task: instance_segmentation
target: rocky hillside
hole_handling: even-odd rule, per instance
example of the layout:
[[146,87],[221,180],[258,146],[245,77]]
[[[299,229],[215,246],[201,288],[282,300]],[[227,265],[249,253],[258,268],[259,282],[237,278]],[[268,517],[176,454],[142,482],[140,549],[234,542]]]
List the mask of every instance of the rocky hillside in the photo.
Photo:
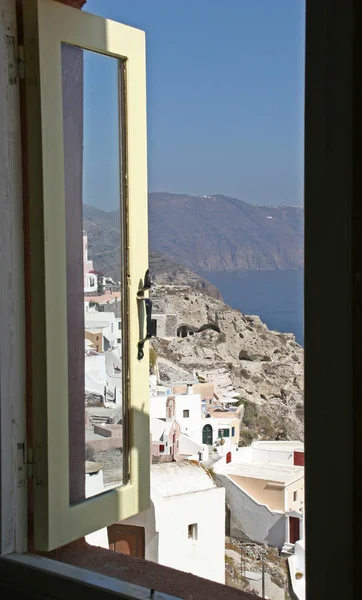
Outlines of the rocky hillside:
[[[164,193],[151,193],[149,197],[149,235],[151,258],[156,275],[171,273],[176,270],[180,271],[180,264],[185,265],[197,273],[208,271],[221,271],[299,269],[303,267],[303,209],[295,207],[273,207],[257,206],[225,196],[197,197]],[[85,204],[84,209],[84,229],[88,232],[90,257],[94,260],[95,268],[116,278],[119,270],[119,211],[106,212]],[[164,263],[168,260],[175,264],[170,268],[164,269]],[[156,271],[160,265],[164,271]],[[161,253],[163,260],[158,260]]]
[[238,396],[245,406],[244,426],[241,437],[247,444],[253,439],[303,439],[303,349],[295,340],[294,335],[270,331],[259,317],[247,315],[233,309],[220,300],[205,295],[198,290],[182,285],[157,285],[152,293],[155,311],[178,314],[178,325],[186,325],[193,334],[182,338],[176,337],[170,340],[153,339],[152,345],[159,358],[161,377],[167,380],[169,371],[173,366],[185,369],[190,373],[195,369],[198,376],[214,382],[218,396]]
[[149,257],[149,266],[153,281],[159,284],[168,284],[187,285],[202,292],[207,295],[217,299],[222,300],[222,297],[220,292],[215,286],[186,267],[175,263],[166,256],[158,252],[151,251]]

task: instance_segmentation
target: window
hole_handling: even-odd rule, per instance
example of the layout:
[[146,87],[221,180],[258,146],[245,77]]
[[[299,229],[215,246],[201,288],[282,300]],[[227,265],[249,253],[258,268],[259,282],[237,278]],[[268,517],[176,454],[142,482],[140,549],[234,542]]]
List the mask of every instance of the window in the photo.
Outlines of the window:
[[[149,481],[148,406],[148,362],[137,358],[131,348],[137,347],[140,328],[145,327],[145,316],[140,316],[137,294],[147,269],[147,187],[146,152],[145,41],[144,32],[71,9],[59,2],[24,2],[24,52],[27,57],[25,87],[27,119],[28,171],[32,173],[28,187],[29,207],[30,295],[43,305],[41,311],[31,309],[29,325],[33,334],[29,359],[32,365],[32,391],[33,437],[37,478],[43,485],[33,485],[35,532],[35,550],[50,550],[134,514],[149,504]],[[116,486],[104,494],[104,487],[90,501],[86,502],[88,476],[86,472],[87,447],[85,371],[87,361],[76,358],[84,354],[84,277],[83,268],[91,267],[84,254],[83,217],[83,197],[89,187],[83,165],[83,142],[90,147],[89,128],[94,127],[94,120],[86,120],[84,107],[87,87],[79,82],[94,77],[94,64],[105,61],[111,70],[118,126],[114,128],[119,157],[116,168],[116,200],[120,214],[120,272],[121,288],[127,290],[122,303],[126,307],[122,316],[122,363],[130,378],[123,378],[122,395],[124,410],[122,419],[123,439],[117,453]],[[103,185],[108,175],[103,173],[99,183]],[[87,319],[94,319],[94,313],[88,313]],[[88,88],[89,109],[92,98]],[[105,350],[111,346],[105,339]]]
[[183,410],[183,418],[189,418],[190,414],[189,416],[189,411],[190,410],[187,409]]
[[117,343],[120,344],[121,344],[121,338],[117,338]]
[[297,497],[298,495],[297,491],[294,491],[293,494],[293,502],[296,502],[297,501]]
[[[340,74],[345,65],[342,51],[347,55],[352,49],[352,34],[350,45],[347,39],[349,31],[348,21],[353,3],[348,1],[342,10],[328,11],[328,19],[324,19],[318,3],[308,2],[309,23],[307,39],[311,42],[307,62],[307,85],[308,93],[307,118],[308,132],[307,155],[309,164],[307,170],[307,195],[309,205],[307,224],[309,235],[307,249],[312,260],[307,260],[311,270],[308,274],[307,297],[307,329],[310,351],[306,380],[310,386],[306,422],[306,438],[310,446],[310,454],[320,458],[320,423],[323,423],[326,435],[332,436],[334,428],[340,432],[345,443],[341,444],[343,457],[340,463],[333,461],[321,471],[318,464],[310,463],[309,504],[311,510],[308,529],[310,535],[309,554],[309,575],[308,586],[314,598],[342,597],[350,599],[354,597],[351,582],[344,594],[345,581],[350,582],[357,572],[350,560],[349,577],[342,578],[325,577],[321,570],[312,568],[317,563],[320,544],[326,541],[323,535],[333,543],[335,530],[330,532],[325,527],[323,511],[327,509],[327,521],[333,517],[334,506],[321,507],[319,500],[330,478],[335,476],[335,470],[342,476],[346,465],[352,466],[354,452],[358,444],[351,427],[360,425],[352,403],[353,397],[351,390],[346,389],[343,416],[345,420],[339,430],[337,417],[341,391],[346,381],[351,384],[352,376],[358,379],[358,373],[353,376],[350,369],[351,357],[350,338],[353,324],[358,337],[359,333],[359,312],[352,318],[347,308],[353,292],[348,290],[350,281],[350,264],[349,244],[351,240],[349,221],[351,214],[351,188],[356,179],[349,169],[355,156],[348,140],[344,136],[346,121],[352,124],[352,114],[346,118],[345,110],[339,111],[341,99],[348,112],[353,93],[354,85],[360,76],[351,72]],[[353,491],[352,486],[357,484],[360,476],[358,465],[354,465],[346,480],[343,492],[339,499],[343,505],[343,515],[347,514]],[[344,257],[333,276],[323,270],[323,252],[324,240],[331,241],[330,249],[335,259]],[[339,338],[341,347],[347,348],[334,378],[329,377],[328,364],[333,364],[333,354],[336,350],[333,335]],[[353,529],[347,520],[337,531],[339,545],[349,549],[352,545]],[[330,316],[338,313],[343,317],[343,327],[330,333]],[[329,113],[328,108],[340,118],[340,129],[335,127],[334,119],[323,120],[322,115]],[[329,556],[329,571],[338,570],[339,556]],[[342,32],[332,44],[320,44],[321,38],[334,38],[333,30]],[[323,288],[333,282],[333,289],[327,307]],[[323,225],[327,213],[332,227],[324,234]],[[340,211],[341,189],[346,199],[346,211]],[[326,67],[326,59],[337,67],[332,76]],[[324,173],[322,173],[318,161],[318,152],[323,156]],[[336,164],[341,158],[342,172],[337,167],[334,173],[330,163]],[[326,353],[326,364],[319,365],[319,357]],[[360,360],[358,340],[354,360]],[[329,411],[330,419],[323,421],[323,415]],[[324,93],[327,86],[331,86],[331,94]],[[316,364],[320,372],[313,378]],[[355,115],[359,117],[358,102]],[[344,169],[348,170],[348,183]],[[337,176],[339,187],[334,185]],[[314,225],[318,232],[312,233]],[[339,30],[338,19],[342,20]],[[325,77],[319,79],[321,72]],[[334,252],[333,243],[338,250]],[[339,235],[344,230],[346,235]]]
[[165,446],[164,444],[160,444],[159,447],[160,452],[164,452],[165,450]]
[[223,438],[230,437],[230,429],[219,429],[218,432],[218,437],[220,438],[225,437]]
[[233,438],[235,435],[235,427],[232,427],[232,434],[231,434]]
[[195,522],[194,524],[190,524],[188,527],[188,538],[193,540],[197,540],[198,538],[198,526]]
[[120,331],[121,327],[121,323],[119,320],[118,324],[118,328]]

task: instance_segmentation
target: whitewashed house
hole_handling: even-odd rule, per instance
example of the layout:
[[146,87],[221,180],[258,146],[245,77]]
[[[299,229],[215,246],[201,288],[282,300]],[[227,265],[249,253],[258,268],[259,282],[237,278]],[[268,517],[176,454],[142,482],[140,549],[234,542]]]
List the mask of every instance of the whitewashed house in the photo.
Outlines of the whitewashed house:
[[148,510],[122,522],[124,524],[144,527],[145,532],[145,559],[221,583],[225,583],[225,490],[217,486],[212,478],[200,464],[187,461],[151,465],[151,506]]
[[304,451],[303,444],[299,442],[273,442],[254,442],[251,446],[233,451],[214,465],[214,472],[219,483],[225,487],[227,509],[230,519],[230,535],[244,539],[248,539],[278,547],[288,553],[293,552],[295,543],[303,537],[304,493]]
[[[188,461],[155,464],[151,465],[151,503],[150,508],[107,529],[102,529],[86,537],[86,541],[93,545],[107,548],[111,546],[110,539],[110,530],[117,528],[118,540],[116,551],[137,555],[147,560],[196,575],[220,583],[225,583],[225,490],[217,485],[201,464]],[[89,491],[88,496],[104,491],[99,474],[92,487],[88,481]],[[137,548],[132,541],[137,538],[142,540]]]
[[85,322],[85,338],[92,342],[94,349],[98,352],[104,352],[112,348],[114,349],[121,346],[120,318],[118,320],[112,312],[99,312],[91,309],[89,310],[85,310],[84,316]]
[[113,404],[121,404],[122,400],[122,365],[120,353],[118,349],[108,351],[104,353],[98,353],[87,347],[85,353],[85,392],[100,395],[105,398],[105,406],[109,401]]
[[84,279],[84,292],[89,293],[96,292],[98,288],[98,280],[97,275],[93,271],[93,261],[88,259],[88,241],[87,234],[83,231],[83,257]]

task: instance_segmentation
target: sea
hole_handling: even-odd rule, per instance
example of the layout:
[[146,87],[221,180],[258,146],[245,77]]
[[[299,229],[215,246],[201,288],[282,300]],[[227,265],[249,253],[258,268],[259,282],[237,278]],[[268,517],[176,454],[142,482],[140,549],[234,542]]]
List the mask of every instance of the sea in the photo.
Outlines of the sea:
[[283,271],[258,271],[228,272],[205,272],[200,274],[219,289],[225,302],[234,308],[248,314],[258,315],[269,329],[294,334],[298,343],[304,346],[304,318],[303,285],[304,271],[285,270]]

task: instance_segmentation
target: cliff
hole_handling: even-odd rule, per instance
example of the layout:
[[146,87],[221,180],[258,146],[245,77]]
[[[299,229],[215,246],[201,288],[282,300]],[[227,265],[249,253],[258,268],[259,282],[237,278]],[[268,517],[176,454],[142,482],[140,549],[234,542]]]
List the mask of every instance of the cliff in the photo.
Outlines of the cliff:
[[173,366],[185,369],[191,373],[194,368],[199,376],[215,383],[217,394],[227,396],[238,396],[246,405],[245,426],[241,433],[246,444],[253,439],[303,439],[303,348],[297,344],[293,335],[270,331],[259,317],[246,315],[228,306],[223,302],[205,295],[199,291],[183,285],[157,285],[152,293],[155,312],[177,313],[179,326],[186,325],[194,333],[185,337],[177,337],[170,340],[153,339],[152,344],[159,358],[161,375],[167,380],[168,370]]

